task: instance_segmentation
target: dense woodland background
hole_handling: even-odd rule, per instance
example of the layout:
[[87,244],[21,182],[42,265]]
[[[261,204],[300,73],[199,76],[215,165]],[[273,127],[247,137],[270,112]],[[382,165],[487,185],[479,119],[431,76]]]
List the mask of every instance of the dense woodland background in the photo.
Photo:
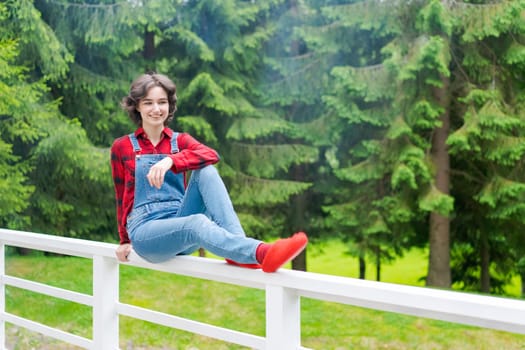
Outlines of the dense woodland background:
[[[414,247],[427,247],[430,255],[426,285],[500,294],[513,277],[520,276],[525,287],[525,0],[367,0],[363,1],[279,0],[251,1],[229,0],[3,0],[0,9],[0,227],[97,240],[117,242],[115,207],[108,151],[113,139],[135,129],[118,105],[136,75],[152,69],[170,76],[178,85],[179,109],[171,128],[188,133],[218,150],[222,158],[219,168],[248,234],[261,238],[284,237],[297,230],[306,230],[313,240],[342,239],[347,245],[350,259],[359,258],[362,277],[368,263],[375,265],[379,280],[381,262],[392,260]],[[296,269],[308,269],[305,253],[293,262]]]

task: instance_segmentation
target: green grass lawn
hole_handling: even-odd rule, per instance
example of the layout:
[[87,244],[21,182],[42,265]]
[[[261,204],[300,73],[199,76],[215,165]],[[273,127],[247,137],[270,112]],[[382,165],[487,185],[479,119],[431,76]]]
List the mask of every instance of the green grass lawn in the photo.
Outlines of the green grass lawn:
[[[464,349],[468,350],[497,349],[525,349],[525,335],[520,335],[378,311],[303,298],[301,302],[303,346],[321,350],[362,349]],[[262,336],[265,328],[265,297],[263,291],[121,265],[120,297],[123,302],[149,308],[208,323]],[[10,287],[7,287],[6,311],[19,315],[90,338],[91,334],[91,309],[86,307]],[[9,274],[84,293],[91,294],[91,260],[78,258],[33,256],[29,257],[8,257],[7,270]],[[188,333],[121,316],[120,323],[121,349],[179,349],[196,350],[245,349],[240,347]],[[308,260],[309,271],[352,277],[357,277],[357,260],[345,255],[343,246],[335,241],[321,245],[309,247]],[[422,286],[420,279],[426,271],[426,254],[422,251],[414,251],[394,263],[383,266],[382,281]],[[32,336],[23,330],[8,330],[8,334],[16,332],[19,339]],[[367,279],[375,279],[375,267],[370,264]],[[17,349],[44,349],[34,344]],[[52,349],[73,349],[55,344]]]

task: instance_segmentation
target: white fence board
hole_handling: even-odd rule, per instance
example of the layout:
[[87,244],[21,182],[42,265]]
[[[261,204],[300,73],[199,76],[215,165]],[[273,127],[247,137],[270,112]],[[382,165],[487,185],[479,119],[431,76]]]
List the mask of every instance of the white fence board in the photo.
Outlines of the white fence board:
[[[0,229],[0,345],[5,344],[5,322],[9,322],[88,349],[97,350],[114,350],[118,348],[119,338],[118,319],[120,315],[132,317],[237,344],[264,350],[307,349],[301,346],[300,331],[300,298],[304,297],[392,312],[525,334],[525,301],[512,299],[371,281],[282,269],[275,273],[267,274],[259,270],[252,270],[231,266],[220,260],[188,256],[178,257],[162,265],[148,263],[132,252],[128,265],[263,290],[266,292],[266,336],[261,337],[126,304],[119,302],[119,263],[114,256],[115,244],[75,239],[35,233]],[[11,276],[5,276],[5,245],[33,249],[86,258],[93,260],[93,296],[86,295]],[[93,307],[93,340],[83,338],[5,312],[5,285],[12,286],[87,305]]]

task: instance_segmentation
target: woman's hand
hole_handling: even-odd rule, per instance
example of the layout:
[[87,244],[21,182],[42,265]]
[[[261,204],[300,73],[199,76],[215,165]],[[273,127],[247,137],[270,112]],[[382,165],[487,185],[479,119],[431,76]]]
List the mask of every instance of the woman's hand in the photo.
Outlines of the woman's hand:
[[148,180],[150,185],[156,187],[158,190],[162,186],[166,172],[170,170],[173,165],[173,160],[169,157],[165,157],[165,158],[153,165],[150,169],[147,175]]
[[126,244],[119,245],[115,252],[118,260],[121,262],[129,262],[129,261],[128,257],[132,249],[132,245],[129,243],[124,243]]

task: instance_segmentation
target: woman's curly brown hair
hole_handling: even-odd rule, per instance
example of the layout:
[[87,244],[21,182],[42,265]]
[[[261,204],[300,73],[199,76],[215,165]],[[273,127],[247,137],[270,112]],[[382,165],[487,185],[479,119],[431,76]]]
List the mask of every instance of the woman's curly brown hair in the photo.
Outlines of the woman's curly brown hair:
[[168,116],[163,124],[167,126],[171,120],[172,120],[177,109],[177,105],[176,86],[174,82],[165,75],[154,73],[148,73],[140,76],[132,82],[128,96],[124,97],[121,102],[122,107],[128,114],[131,120],[138,126],[142,126],[142,119],[140,113],[137,109],[137,107],[140,102],[147,94],[152,87],[158,86],[164,89],[167,94],[169,106]]

